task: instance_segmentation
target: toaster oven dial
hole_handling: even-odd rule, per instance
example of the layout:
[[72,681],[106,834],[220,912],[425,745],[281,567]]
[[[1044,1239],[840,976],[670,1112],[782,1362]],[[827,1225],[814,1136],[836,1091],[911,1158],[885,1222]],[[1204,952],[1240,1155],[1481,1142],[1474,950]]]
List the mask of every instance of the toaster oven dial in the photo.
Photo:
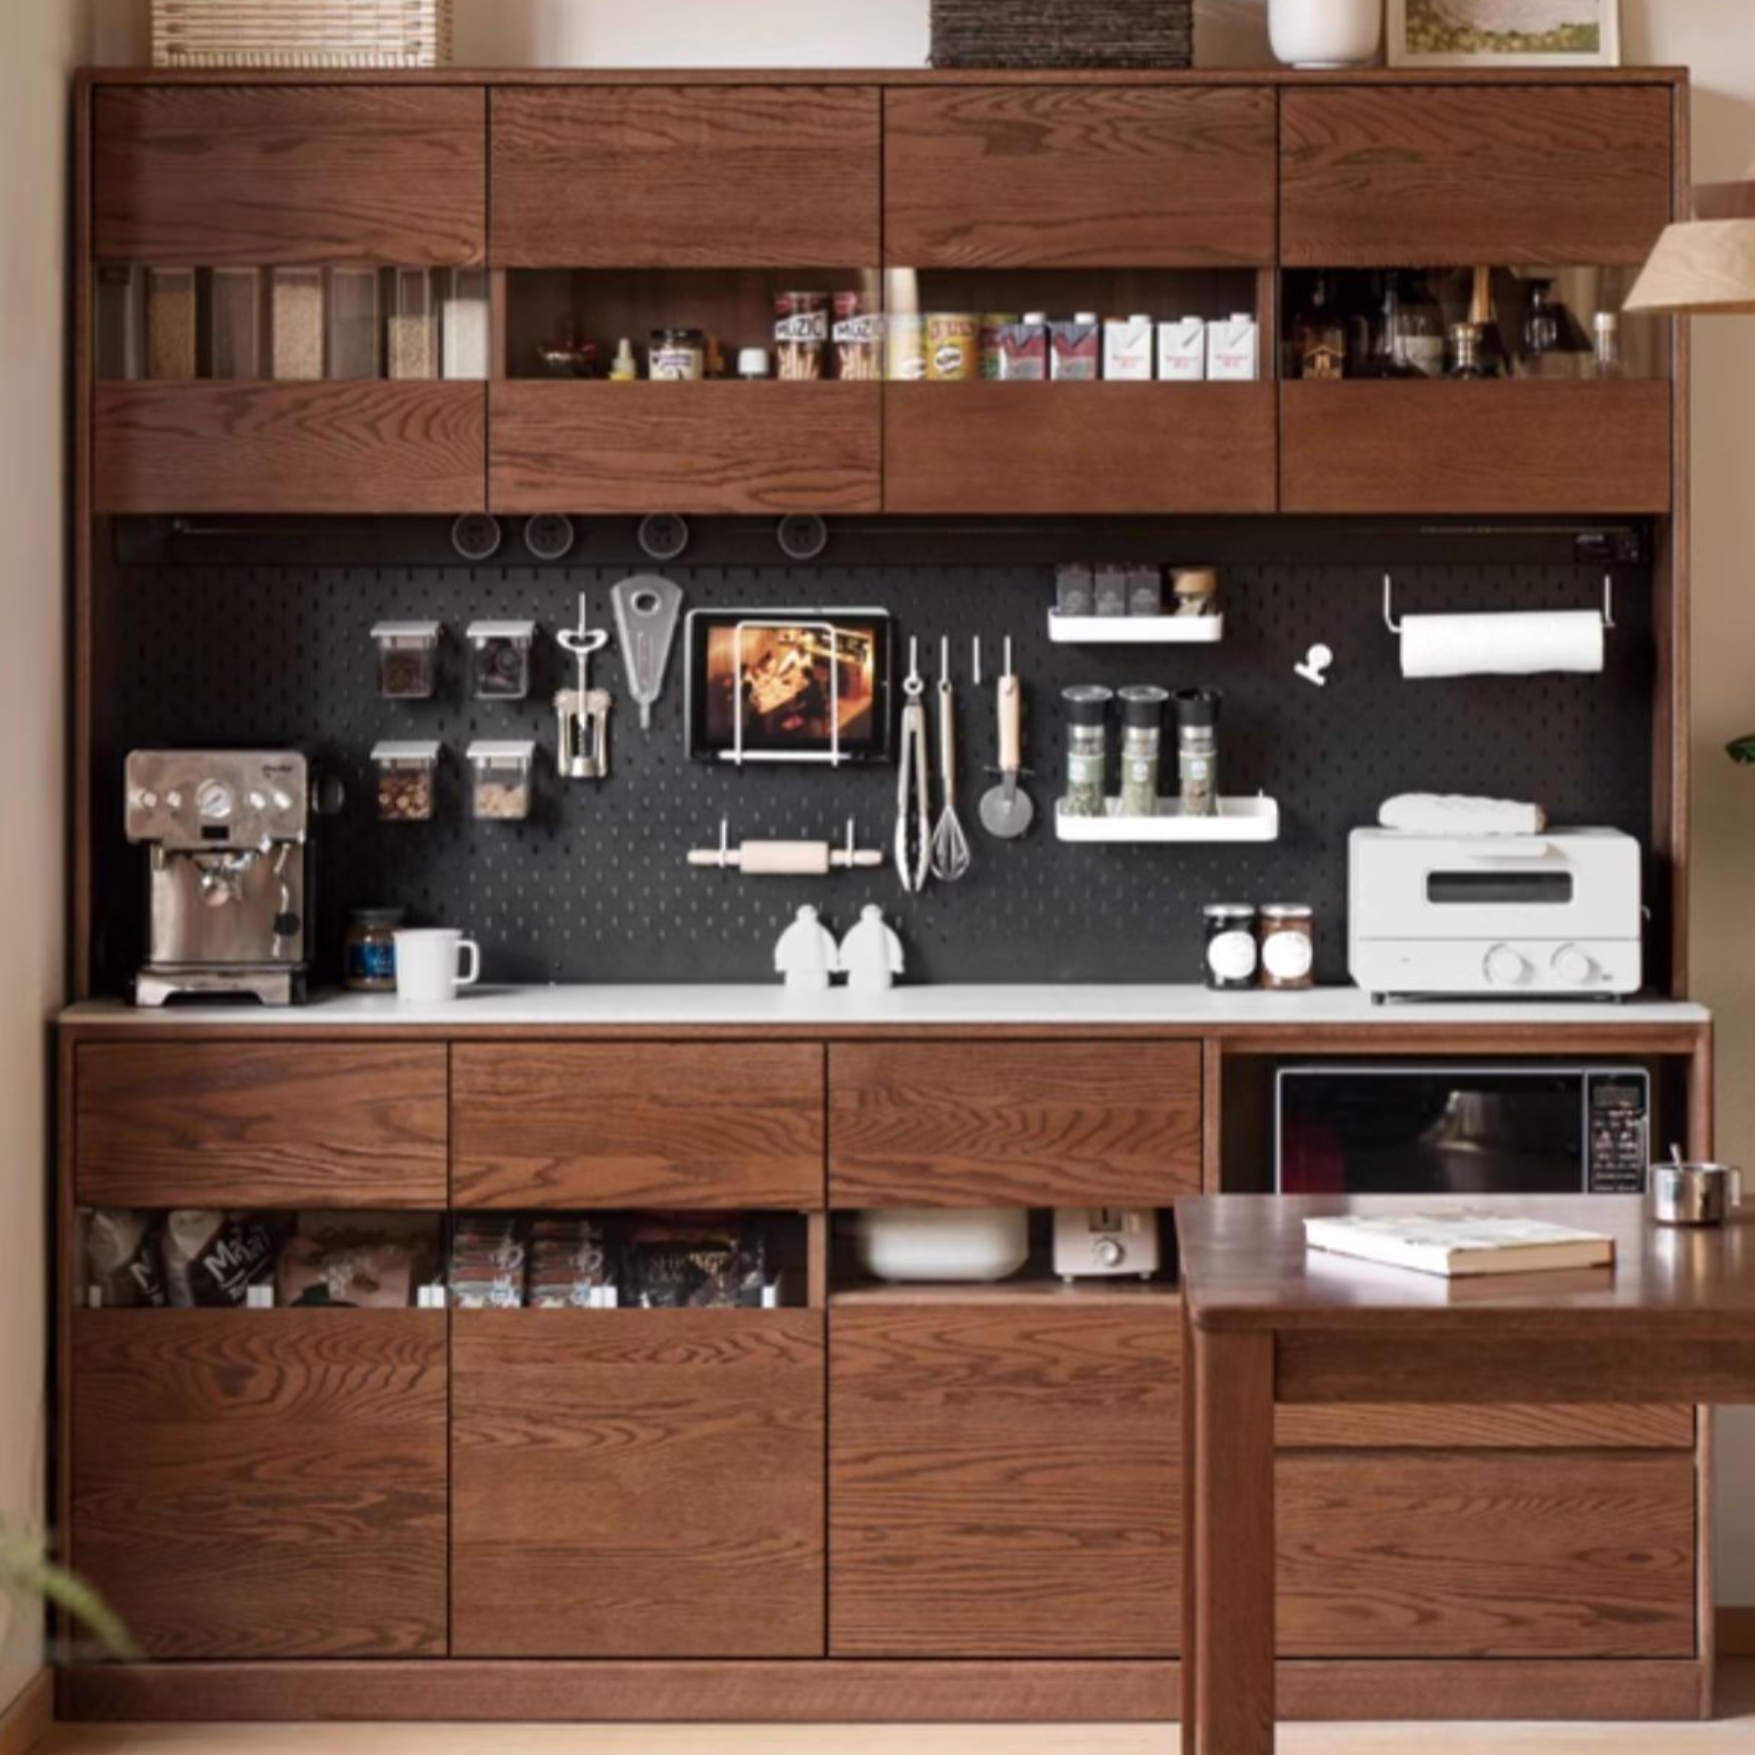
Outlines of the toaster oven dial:
[[1483,971],[1488,984],[1495,987],[1510,987],[1522,985],[1530,979],[1533,970],[1528,958],[1509,944],[1501,943],[1495,945],[1487,952],[1483,962]]
[[225,783],[214,779],[207,779],[200,782],[196,794],[196,809],[201,818],[210,822],[222,822],[231,816],[235,803],[232,791]]
[[1109,1270],[1120,1269],[1125,1259],[1125,1250],[1123,1245],[1113,1237],[1103,1237],[1094,1241],[1092,1252],[1094,1262],[1098,1267]]
[[1586,985],[1595,980],[1599,973],[1597,961],[1578,944],[1564,944],[1555,951],[1551,960],[1552,969],[1560,979],[1574,985]]

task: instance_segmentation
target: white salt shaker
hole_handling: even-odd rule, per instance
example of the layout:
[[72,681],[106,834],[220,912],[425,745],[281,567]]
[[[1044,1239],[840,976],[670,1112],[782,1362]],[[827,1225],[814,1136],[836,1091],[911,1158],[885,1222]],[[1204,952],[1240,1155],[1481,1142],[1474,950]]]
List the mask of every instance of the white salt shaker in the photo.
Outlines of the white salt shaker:
[[838,971],[839,961],[834,935],[821,923],[815,906],[806,905],[799,907],[795,921],[786,928],[777,942],[774,955],[776,971],[783,975],[788,991],[819,992],[829,989],[831,976]]
[[881,908],[874,904],[863,907],[860,920],[845,936],[839,951],[841,971],[847,975],[850,990],[866,992],[887,991],[904,969],[904,954],[899,936],[885,923]]

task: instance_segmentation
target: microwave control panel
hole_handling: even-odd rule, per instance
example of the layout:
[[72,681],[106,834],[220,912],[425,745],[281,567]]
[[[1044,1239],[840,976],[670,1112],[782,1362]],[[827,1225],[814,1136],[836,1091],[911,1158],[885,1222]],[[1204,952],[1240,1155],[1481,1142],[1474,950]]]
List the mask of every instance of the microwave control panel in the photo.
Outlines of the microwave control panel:
[[1643,1073],[1589,1074],[1587,1116],[1588,1190],[1595,1194],[1644,1194],[1650,1146],[1650,1114],[1649,1081]]

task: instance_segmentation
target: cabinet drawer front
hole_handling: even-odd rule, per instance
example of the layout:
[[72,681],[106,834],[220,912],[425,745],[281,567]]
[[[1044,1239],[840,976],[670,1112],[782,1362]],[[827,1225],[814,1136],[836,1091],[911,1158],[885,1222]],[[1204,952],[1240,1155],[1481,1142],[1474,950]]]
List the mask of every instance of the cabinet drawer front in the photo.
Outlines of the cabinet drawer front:
[[914,267],[1056,266],[1077,267],[1267,265],[1275,259],[1275,100],[1269,88],[1083,87],[1044,85],[892,89],[885,94],[885,260]]
[[420,1044],[306,1044],[231,1041],[86,1045],[77,1050],[74,1144],[77,1198],[87,1204],[157,1207],[191,1206],[437,1208],[446,1202],[446,1058],[444,1046]]
[[906,1043],[834,1046],[830,1050],[830,1199],[839,1207],[942,1206],[1164,1205],[1200,1187],[1201,1055],[1193,1044],[1122,1042],[1004,1043]]
[[1276,1410],[1276,1438],[1281,1449],[1597,1449],[1692,1450],[1696,1441],[1696,1415],[1692,1406],[1595,1405],[1571,1406],[1548,1405],[1338,1404],[1281,1404]]
[[493,260],[504,267],[872,267],[879,262],[880,106],[875,88],[798,85],[647,86],[582,90],[501,89],[492,94]]
[[890,513],[1071,514],[1265,513],[1275,508],[1275,388],[1269,383],[1166,385],[1154,383],[976,384],[889,384],[884,387],[884,505]]
[[412,266],[477,264],[485,260],[487,193],[486,96],[480,88],[381,85],[343,87],[168,85],[99,90],[95,95],[94,254],[98,260],[213,265],[368,261]]
[[1282,1455],[1278,1466],[1279,1566],[1278,1638],[1282,1657],[1692,1657],[1695,1638],[1695,1468],[1686,1453],[1544,1452],[1540,1453],[1367,1453]]
[[878,384],[693,382],[671,384],[545,383],[497,383],[492,390],[491,506],[496,512],[643,513],[658,511],[707,514],[874,512],[880,508],[882,389]]
[[453,1203],[466,1208],[768,1207],[811,1211],[824,1205],[823,1049],[813,1043],[581,1045],[532,1043],[512,1046],[459,1045],[452,1050]]
[[803,1311],[666,1310],[597,1312],[460,1311],[453,1314],[452,1655],[460,1657],[822,1657],[824,1648],[824,1368],[822,1315]]
[[1282,507],[1286,512],[1423,513],[1667,514],[1672,504],[1671,385],[1662,381],[1562,384],[1494,381],[1489,383],[1288,383],[1282,386]]
[[439,1311],[79,1311],[72,1339],[71,1563],[101,1591],[150,1658],[191,1660],[443,1656],[446,1646],[446,1315]]
[[837,1657],[913,1656],[1063,1658],[1172,1655],[1179,1641],[1180,1469],[1180,1345],[1175,1301],[1151,1309],[1051,1310],[1005,1306],[835,1310],[830,1318],[830,1652]]
[[1281,258],[1288,265],[1386,267],[1637,264],[1643,262],[1672,212],[1672,91],[1668,86],[1531,86],[1287,89],[1281,110]]
[[216,382],[100,383],[94,394],[94,509],[106,513],[440,514],[482,509],[487,491],[486,388],[478,383],[344,381],[222,383]]

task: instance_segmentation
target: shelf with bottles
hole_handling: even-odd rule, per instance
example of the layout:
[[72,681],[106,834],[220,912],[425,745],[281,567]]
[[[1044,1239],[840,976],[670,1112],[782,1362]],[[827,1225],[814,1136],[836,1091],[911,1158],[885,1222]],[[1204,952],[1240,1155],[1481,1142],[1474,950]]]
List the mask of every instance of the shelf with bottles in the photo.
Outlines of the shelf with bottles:
[[512,378],[608,379],[621,382],[710,379],[915,383],[1253,380],[1261,375],[1260,316],[1263,276],[1255,270],[891,270],[515,270],[507,273],[506,374]]
[[118,1311],[283,1309],[377,1311],[415,1309],[767,1309],[804,1307],[808,1301],[811,1221],[804,1215],[784,1213],[322,1211],[90,1208],[78,1213],[79,1306]]
[[328,380],[486,380],[491,364],[490,276],[484,268],[431,269],[361,264],[342,266],[99,266],[95,284],[95,372],[99,382],[310,382]]
[[1621,311],[1636,269],[1573,267],[1499,269],[1485,266],[1475,269],[1298,270],[1286,273],[1282,299],[1281,377],[1296,381],[1496,380],[1563,383],[1667,380],[1672,374],[1671,324],[1664,318]]

